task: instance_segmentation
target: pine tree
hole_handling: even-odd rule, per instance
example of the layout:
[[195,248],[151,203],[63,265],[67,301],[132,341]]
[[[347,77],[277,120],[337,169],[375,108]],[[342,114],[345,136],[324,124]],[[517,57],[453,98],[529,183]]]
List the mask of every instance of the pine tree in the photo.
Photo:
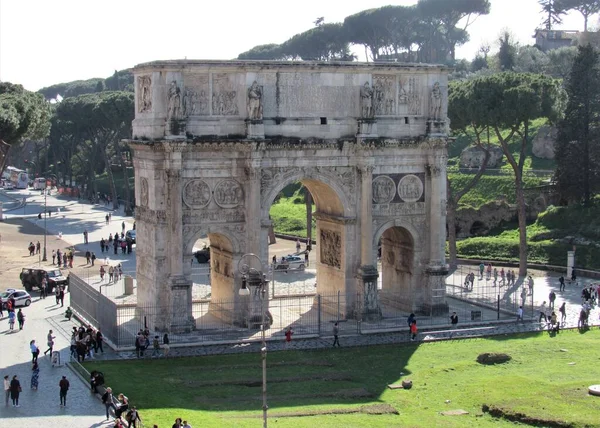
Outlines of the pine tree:
[[560,1],[554,0],[538,0],[538,2],[542,8],[542,13],[545,17],[542,23],[545,27],[546,30],[552,30],[552,25],[562,23],[561,15],[565,13],[559,5]]
[[568,98],[564,119],[559,123],[557,144],[555,152],[557,165],[555,176],[558,191],[563,201],[574,202],[582,202],[586,205],[590,204],[592,196],[600,190],[600,54],[589,44],[578,48],[578,54],[573,64],[572,70],[565,85]]

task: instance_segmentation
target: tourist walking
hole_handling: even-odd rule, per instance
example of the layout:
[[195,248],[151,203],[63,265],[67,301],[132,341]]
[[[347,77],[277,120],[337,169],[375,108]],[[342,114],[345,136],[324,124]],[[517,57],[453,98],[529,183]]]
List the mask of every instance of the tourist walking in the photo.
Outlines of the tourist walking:
[[566,320],[566,302],[562,302],[564,303],[559,307],[559,312],[561,315],[561,325],[562,323],[564,328],[564,323]]
[[486,279],[489,280],[491,279],[492,271],[492,264],[490,263],[488,263],[486,270]]
[[9,310],[8,314],[9,326],[9,330],[14,330],[14,326],[16,318],[16,316],[14,310],[12,311]]
[[483,262],[481,262],[479,266],[480,278],[483,279],[484,272],[485,268],[485,266]]
[[335,347],[337,343],[338,348],[339,347],[341,346],[339,342],[339,327],[337,322],[335,322],[333,328],[333,334],[334,338],[333,347]]
[[13,407],[20,407],[19,402],[19,396],[22,390],[20,382],[17,375],[14,375],[10,383],[10,393],[12,401]]
[[19,327],[19,330],[22,330],[24,325],[25,320],[25,316],[23,313],[21,307],[18,311],[17,315],[17,319]]
[[85,230],[84,230],[83,234],[84,240],[84,244],[88,245],[88,233],[87,229]]
[[31,385],[31,389],[36,390],[38,389],[39,371],[39,367],[37,362],[34,362],[32,368]]
[[30,349],[32,356],[32,363],[36,363],[40,352],[39,347],[36,345],[35,340],[31,340],[30,343]]
[[413,322],[416,318],[414,313],[412,313],[408,316],[407,321],[408,327],[410,328]]
[[64,287],[62,286],[61,286],[57,288],[59,288],[59,300],[62,308],[63,306],[64,308],[64,298],[65,294]]
[[104,394],[102,396],[102,402],[105,406],[106,414],[106,420],[110,420],[110,411],[109,413],[110,408],[112,408],[114,413],[116,414],[117,409],[113,401],[112,389],[111,387],[107,387]]
[[167,358],[170,350],[170,343],[169,338],[167,333],[165,333],[163,337],[163,343],[164,357]]
[[52,250],[52,264],[55,265],[56,255],[56,254],[55,250]]
[[534,281],[531,275],[529,276],[528,277],[528,281],[529,295],[533,295]]
[[7,375],[5,375],[3,381],[4,379],[3,385],[4,383],[5,402],[5,406],[8,406],[9,402],[10,394],[10,383],[9,376]]
[[559,278],[559,291],[565,291],[565,280],[564,276],[561,275]]
[[518,310],[517,318],[517,322],[521,321],[522,323],[523,321],[523,306],[520,306]]
[[526,300],[528,295],[527,290],[523,287],[521,294],[520,293],[522,303],[520,304],[523,306],[525,306]]
[[70,385],[69,381],[67,380],[66,376],[62,376],[62,378],[59,382],[59,386],[60,392],[59,391],[60,400],[60,404],[61,408],[66,406],[67,393],[69,389]]
[[416,319],[414,320],[413,320],[411,325],[410,328],[411,337],[411,341],[413,341],[416,339],[418,332],[417,323]]
[[129,428],[137,428],[137,421],[143,422],[142,421],[137,410],[135,406],[132,406],[131,410],[127,413],[127,420]]
[[539,322],[541,322],[543,317],[545,322],[547,322],[546,309],[546,301],[543,301],[542,306],[541,304],[540,309]]
[[45,356],[49,351],[51,357],[52,355],[52,354],[54,343],[55,336],[53,336],[53,330],[49,330],[49,332],[47,336],[47,342],[48,348],[44,353]]
[[556,295],[554,291],[552,289],[551,292],[549,294],[549,307],[550,309],[554,309],[554,304],[556,299]]
[[285,344],[287,348],[291,342],[293,333],[294,333],[291,327],[290,325],[285,332]]
[[102,353],[103,353],[103,336],[99,328],[96,332],[95,336],[94,345],[94,352],[97,353],[99,348]]

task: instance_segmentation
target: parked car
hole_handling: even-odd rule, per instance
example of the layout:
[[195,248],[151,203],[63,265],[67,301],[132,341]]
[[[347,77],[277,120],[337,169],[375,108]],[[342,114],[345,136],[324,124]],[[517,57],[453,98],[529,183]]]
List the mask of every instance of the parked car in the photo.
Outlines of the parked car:
[[130,238],[132,242],[132,244],[136,244],[136,230],[130,230],[126,232],[126,237]]
[[13,190],[14,188],[14,186],[12,182],[8,181],[6,181],[3,186],[5,190]]
[[15,299],[15,307],[22,306],[30,306],[32,299],[30,295],[27,291],[23,290],[12,289],[8,289],[7,291],[0,294],[0,299],[3,309],[6,309],[9,298],[12,297]]
[[200,264],[204,263],[208,263],[210,260],[210,247],[205,247],[200,250],[194,252],[194,256]]
[[283,260],[279,260],[274,267],[275,270],[299,270],[303,271],[305,268],[305,262],[304,258],[298,256],[292,255],[288,255],[283,258]]
[[33,288],[41,289],[42,280],[45,275],[52,291],[57,286],[61,286],[65,287],[68,285],[69,281],[68,277],[65,277],[61,270],[57,268],[31,267],[33,268],[23,268],[20,277],[23,287],[29,292],[33,290]]

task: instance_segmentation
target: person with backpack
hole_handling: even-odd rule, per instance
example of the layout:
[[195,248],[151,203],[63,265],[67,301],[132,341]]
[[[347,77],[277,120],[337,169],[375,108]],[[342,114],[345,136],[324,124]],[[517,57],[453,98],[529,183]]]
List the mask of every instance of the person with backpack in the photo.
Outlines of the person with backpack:
[[126,416],[126,420],[128,423],[129,428],[137,428],[137,421],[138,421],[142,422],[138,412],[135,406],[131,406],[133,407],[128,411]]
[[135,344],[136,354],[137,358],[143,357],[144,353],[145,341],[145,339],[141,333],[138,333],[135,340]]
[[153,349],[151,357],[159,357],[160,355],[160,348],[159,337],[160,336],[156,335],[153,340]]

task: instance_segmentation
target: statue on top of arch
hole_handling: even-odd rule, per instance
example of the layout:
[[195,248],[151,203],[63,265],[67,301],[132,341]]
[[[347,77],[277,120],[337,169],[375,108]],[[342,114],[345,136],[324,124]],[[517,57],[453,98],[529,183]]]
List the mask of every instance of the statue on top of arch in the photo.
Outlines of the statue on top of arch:
[[262,104],[263,88],[259,85],[256,79],[249,88],[248,91],[248,118],[252,120],[261,120],[263,117],[263,108]]

